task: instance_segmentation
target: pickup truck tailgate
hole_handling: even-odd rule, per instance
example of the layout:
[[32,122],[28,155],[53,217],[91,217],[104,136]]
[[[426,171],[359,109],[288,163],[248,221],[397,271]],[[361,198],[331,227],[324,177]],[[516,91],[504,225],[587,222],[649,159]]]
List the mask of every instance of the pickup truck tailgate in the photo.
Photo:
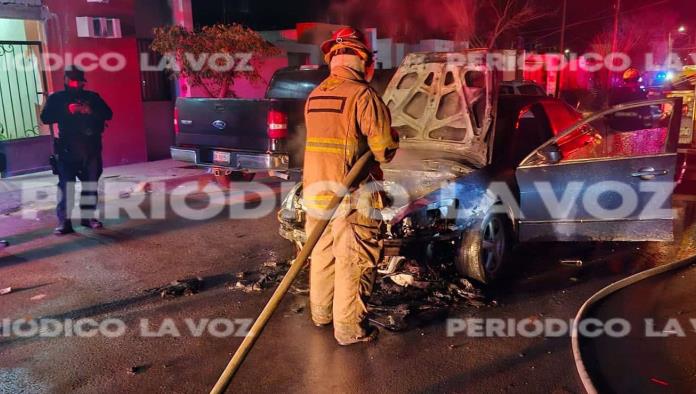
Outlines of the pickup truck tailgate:
[[191,145],[213,147],[232,147],[236,150],[255,152],[265,152],[269,146],[269,139],[267,133],[267,114],[272,105],[272,100],[263,99],[259,100],[190,98],[177,100],[179,131],[176,137],[176,144],[180,146]]

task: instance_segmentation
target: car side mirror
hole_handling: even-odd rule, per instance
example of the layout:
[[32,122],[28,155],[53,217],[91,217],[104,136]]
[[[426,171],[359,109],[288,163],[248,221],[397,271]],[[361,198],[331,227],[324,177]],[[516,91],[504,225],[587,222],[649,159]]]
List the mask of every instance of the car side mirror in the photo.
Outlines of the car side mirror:
[[540,152],[543,157],[548,164],[555,164],[559,163],[562,159],[562,153],[558,145],[554,143],[554,144],[549,145],[541,150]]

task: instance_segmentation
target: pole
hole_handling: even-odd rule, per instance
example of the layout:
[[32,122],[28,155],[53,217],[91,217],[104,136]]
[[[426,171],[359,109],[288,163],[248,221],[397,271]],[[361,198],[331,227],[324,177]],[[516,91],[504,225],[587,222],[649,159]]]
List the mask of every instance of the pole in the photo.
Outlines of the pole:
[[[619,21],[621,5],[621,0],[616,0],[614,20],[613,34],[612,43],[612,54],[616,53],[618,45],[618,39]],[[609,70],[609,83],[611,87],[613,83],[613,74],[611,70]]]
[[[263,310],[251,328],[249,333],[244,339],[213,388],[210,394],[221,394],[226,391],[239,368],[260,336],[264,328],[297,277],[302,270],[313,249],[335,213],[343,197],[336,195],[331,201],[327,209],[328,217],[320,220],[310,235],[305,245]],[[367,151],[355,164],[344,180],[344,186],[348,189],[354,185],[368,164],[374,157],[371,151]]]
[[665,63],[666,64],[670,65],[671,63],[671,56],[673,49],[673,37],[671,29],[668,33],[668,46],[667,57]]
[[[563,0],[562,15],[561,31],[560,42],[560,47],[561,59],[565,59],[565,36],[566,30],[567,8],[567,0]],[[556,81],[555,96],[556,98],[560,97],[560,92],[562,71],[561,70],[562,63],[561,63],[557,72]]]

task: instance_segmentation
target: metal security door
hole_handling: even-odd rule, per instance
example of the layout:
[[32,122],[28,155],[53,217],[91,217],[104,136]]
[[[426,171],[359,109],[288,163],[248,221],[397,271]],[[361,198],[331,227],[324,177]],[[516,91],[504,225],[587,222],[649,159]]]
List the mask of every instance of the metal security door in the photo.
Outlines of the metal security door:
[[40,135],[39,113],[44,102],[47,82],[45,74],[41,65],[42,57],[42,43],[31,41],[0,41],[0,141],[13,140],[32,137]]

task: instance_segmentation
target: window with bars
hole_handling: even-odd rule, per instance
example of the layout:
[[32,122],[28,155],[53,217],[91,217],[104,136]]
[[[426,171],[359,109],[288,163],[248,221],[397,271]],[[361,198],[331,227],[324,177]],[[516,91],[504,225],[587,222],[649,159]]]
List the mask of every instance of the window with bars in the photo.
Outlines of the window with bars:
[[45,99],[46,85],[46,78],[40,66],[41,52],[41,43],[26,41],[0,41],[0,141],[13,140],[38,136],[42,133],[39,118],[40,111]]

